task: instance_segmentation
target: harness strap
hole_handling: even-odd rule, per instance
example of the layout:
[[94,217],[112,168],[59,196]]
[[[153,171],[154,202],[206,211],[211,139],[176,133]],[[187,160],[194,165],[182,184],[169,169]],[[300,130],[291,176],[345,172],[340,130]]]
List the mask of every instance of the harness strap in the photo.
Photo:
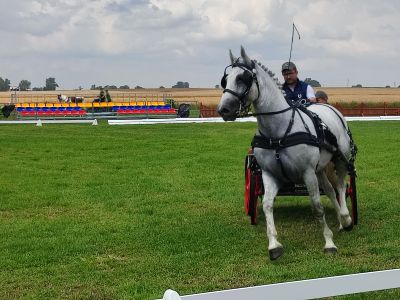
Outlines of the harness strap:
[[268,138],[262,135],[255,135],[252,140],[251,144],[253,148],[258,148],[278,150],[289,147],[301,144],[306,144],[311,146],[318,147],[322,146],[317,137],[306,132],[298,132],[291,134],[287,135],[285,139],[278,139]]
[[282,110],[270,112],[258,113],[249,113],[245,115],[240,116],[240,117],[244,117],[259,116],[267,115],[267,116],[283,113],[292,109],[294,108],[290,106]]

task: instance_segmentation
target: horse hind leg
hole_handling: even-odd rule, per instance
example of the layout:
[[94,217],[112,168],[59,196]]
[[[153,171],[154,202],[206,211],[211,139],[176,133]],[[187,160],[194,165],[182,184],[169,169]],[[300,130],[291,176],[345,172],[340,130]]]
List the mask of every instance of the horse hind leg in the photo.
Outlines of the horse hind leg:
[[340,206],[337,199],[337,192],[336,192],[334,187],[333,186],[337,187],[337,178],[335,170],[334,165],[331,161],[325,169],[321,171],[317,174],[318,180],[320,186],[324,191],[327,196],[330,200],[336,212],[337,217],[339,225],[339,231],[343,229],[341,216],[340,213]]
[[273,211],[273,206],[275,198],[278,192],[279,188],[274,179],[270,176],[263,172],[262,176],[264,184],[264,189],[265,191],[263,199],[263,209],[266,219],[267,235],[269,242],[268,248],[270,260],[275,260],[279,258],[279,257],[283,255],[283,249],[282,244],[278,242],[277,237],[277,233],[274,222]]
[[310,196],[311,203],[313,208],[313,211],[317,219],[321,225],[323,230],[323,234],[325,241],[324,251],[328,253],[337,253],[337,248],[333,241],[333,234],[326,222],[325,217],[324,209],[321,203],[320,198],[319,188],[317,176],[314,171],[311,169],[305,173],[304,180],[305,183]]
[[346,204],[346,177],[348,172],[346,164],[342,161],[338,159],[335,163],[337,179],[337,184],[336,189],[338,193],[338,199],[340,207],[340,213],[341,223],[344,229],[344,230],[349,231],[353,228],[353,224],[352,219],[350,216],[349,211]]

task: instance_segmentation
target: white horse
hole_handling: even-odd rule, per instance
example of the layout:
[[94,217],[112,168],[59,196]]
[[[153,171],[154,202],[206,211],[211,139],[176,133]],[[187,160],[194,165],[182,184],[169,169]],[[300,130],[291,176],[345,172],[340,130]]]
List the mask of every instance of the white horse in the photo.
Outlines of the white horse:
[[[261,169],[265,193],[263,199],[263,209],[266,217],[267,233],[269,241],[269,255],[271,260],[279,258],[283,253],[283,248],[277,237],[277,232],[274,224],[273,211],[274,200],[280,188],[287,182],[306,184],[313,210],[315,215],[322,226],[325,242],[324,251],[330,253],[337,253],[337,248],[332,240],[333,235],[325,220],[324,209],[320,201],[320,186],[330,199],[337,213],[339,224],[339,229],[351,230],[354,226],[345,202],[346,182],[345,178],[352,166],[355,158],[356,148],[352,140],[350,132],[343,116],[334,107],[324,104],[314,104],[305,109],[303,105],[286,101],[280,85],[272,73],[265,67],[249,58],[242,46],[241,57],[235,58],[230,50],[231,69],[230,73],[225,72],[221,82],[224,91],[217,109],[225,121],[235,120],[239,115],[247,113],[251,103],[255,109],[253,115],[257,116],[258,129],[252,144],[254,148],[254,154]],[[333,187],[327,176],[325,170],[331,160],[335,166],[337,181]],[[308,111],[315,113],[323,123],[314,123],[311,115]],[[338,193],[337,201],[335,189]]]

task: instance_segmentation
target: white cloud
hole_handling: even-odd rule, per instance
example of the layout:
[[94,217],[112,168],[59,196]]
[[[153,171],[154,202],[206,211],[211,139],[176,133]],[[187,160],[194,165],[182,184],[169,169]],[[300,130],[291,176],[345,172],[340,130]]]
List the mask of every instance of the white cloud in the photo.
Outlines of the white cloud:
[[[399,36],[400,28],[396,25],[400,16],[400,2],[394,1],[300,0],[296,1],[282,0],[215,1],[207,0],[98,0],[94,1],[60,0],[10,1],[0,0],[0,40],[6,41],[7,47],[0,47],[0,76],[14,80],[29,79],[34,83],[44,81],[46,74],[62,79],[61,85],[71,88],[92,83],[111,84],[103,81],[114,79],[114,84],[123,83],[147,86],[171,85],[179,80],[190,81],[195,86],[212,86],[217,83],[224,66],[229,62],[227,54],[230,47],[237,54],[242,43],[251,55],[278,72],[281,63],[288,58],[290,45],[291,27],[293,20],[301,33],[301,40],[294,40],[293,58],[307,75],[330,85],[344,84],[343,73],[365,85],[386,85],[397,76],[397,51],[400,47]],[[377,65],[386,72],[373,78],[368,73],[371,68],[377,69]],[[151,75],[143,75],[151,69]],[[110,75],[108,69],[115,73]]]

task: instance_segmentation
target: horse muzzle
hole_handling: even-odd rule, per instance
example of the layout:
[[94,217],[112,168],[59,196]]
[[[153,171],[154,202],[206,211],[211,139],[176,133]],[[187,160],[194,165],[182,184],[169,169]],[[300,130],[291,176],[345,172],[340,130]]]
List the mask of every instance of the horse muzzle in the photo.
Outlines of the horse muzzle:
[[218,114],[222,117],[224,121],[234,121],[237,117],[240,106],[239,102],[235,99],[232,99],[232,97],[229,97],[224,99],[224,95],[223,98],[219,105],[218,104],[217,110]]
[[237,111],[228,109],[229,108],[223,107],[219,107],[217,110],[218,114],[222,117],[224,121],[234,121],[236,119],[237,115]]

